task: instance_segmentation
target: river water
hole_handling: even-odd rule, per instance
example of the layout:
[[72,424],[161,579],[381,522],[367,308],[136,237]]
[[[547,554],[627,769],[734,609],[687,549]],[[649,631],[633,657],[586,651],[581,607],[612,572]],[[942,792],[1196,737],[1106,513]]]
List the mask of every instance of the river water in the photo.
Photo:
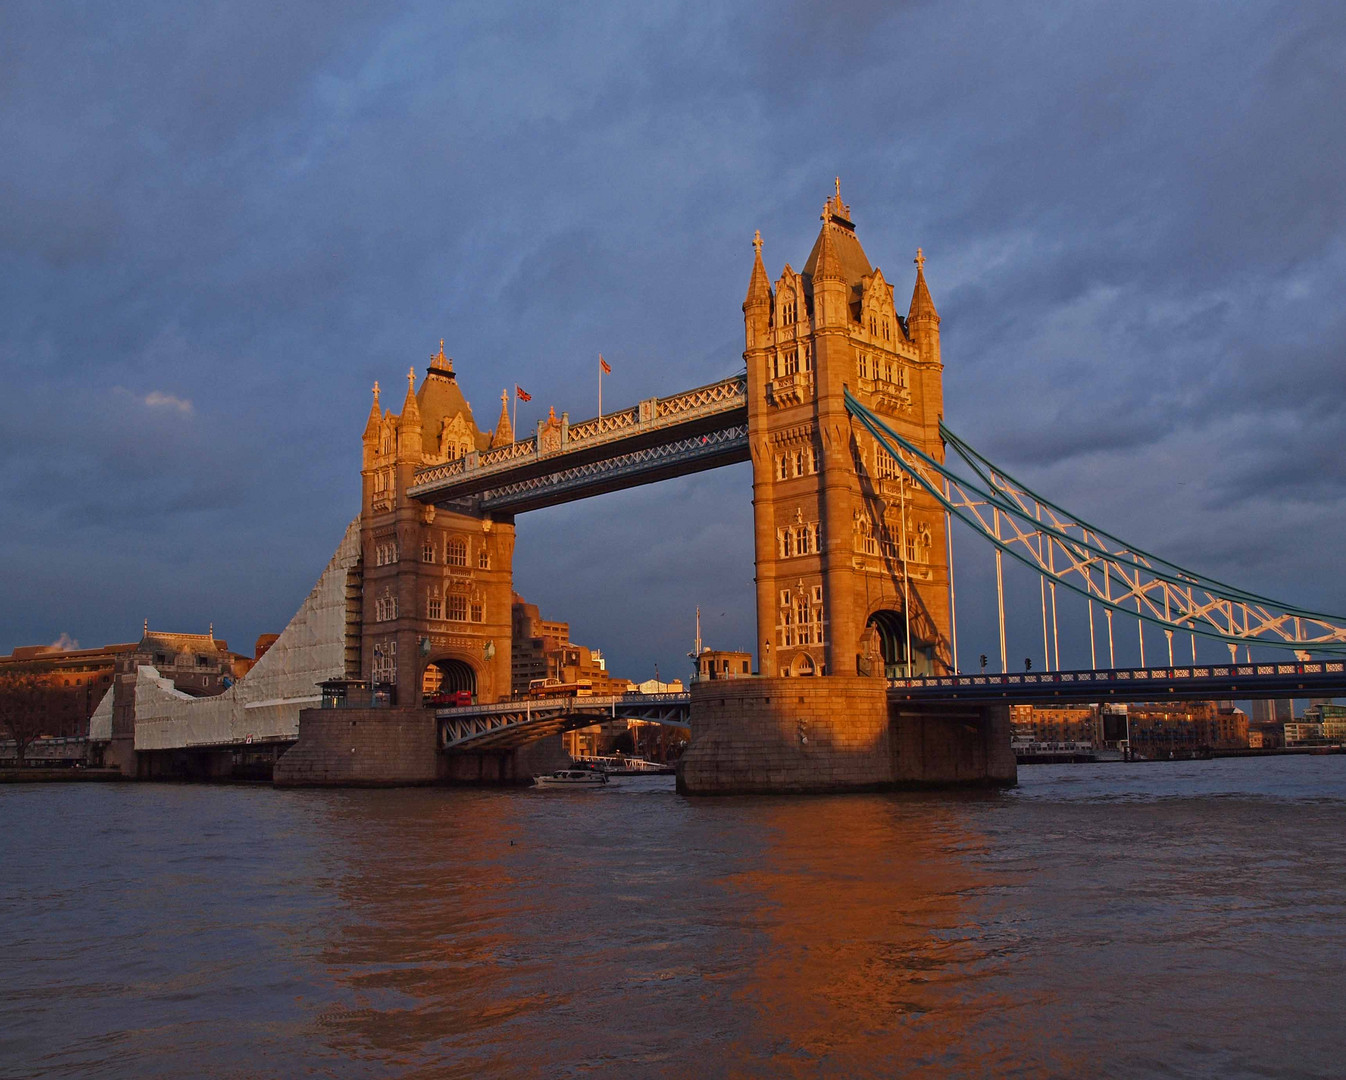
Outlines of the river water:
[[1008,793],[684,800],[668,778],[627,778],[598,791],[561,792],[430,789],[322,792],[182,785],[11,785],[0,788],[0,1077],[777,1077],[1006,1076],[1343,1077],[1346,1066],[1346,756],[1023,768],[1020,788]]

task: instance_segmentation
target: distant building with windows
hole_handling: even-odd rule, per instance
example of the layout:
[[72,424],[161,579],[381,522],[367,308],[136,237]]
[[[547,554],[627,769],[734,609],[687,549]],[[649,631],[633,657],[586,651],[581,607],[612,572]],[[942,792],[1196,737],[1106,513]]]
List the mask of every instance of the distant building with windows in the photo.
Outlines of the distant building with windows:
[[1012,735],[1019,739],[1039,743],[1086,743],[1096,745],[1102,742],[1098,707],[1094,705],[1058,706],[1010,705]]
[[47,689],[41,700],[45,716],[41,733],[55,737],[86,737],[89,733],[89,720],[112,685],[119,657],[135,650],[135,643],[120,643],[90,649],[64,648],[58,645],[42,645],[18,647],[9,655],[0,657],[0,671],[18,669],[33,670],[43,678]]
[[697,669],[696,673],[698,681],[749,677],[752,673],[752,657],[750,652],[704,649],[697,658]]

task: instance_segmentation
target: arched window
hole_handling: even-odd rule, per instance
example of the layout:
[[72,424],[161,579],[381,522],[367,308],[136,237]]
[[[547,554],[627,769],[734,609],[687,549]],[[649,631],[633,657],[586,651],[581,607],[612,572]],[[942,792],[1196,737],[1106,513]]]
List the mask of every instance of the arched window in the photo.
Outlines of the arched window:
[[794,470],[795,476],[802,476],[805,472],[805,463],[804,450],[796,450],[794,457]]
[[468,554],[466,541],[459,537],[451,537],[446,541],[445,554],[445,564],[451,566],[464,567],[468,565]]
[[789,478],[789,458],[788,454],[783,454],[778,457],[778,479],[785,480]]

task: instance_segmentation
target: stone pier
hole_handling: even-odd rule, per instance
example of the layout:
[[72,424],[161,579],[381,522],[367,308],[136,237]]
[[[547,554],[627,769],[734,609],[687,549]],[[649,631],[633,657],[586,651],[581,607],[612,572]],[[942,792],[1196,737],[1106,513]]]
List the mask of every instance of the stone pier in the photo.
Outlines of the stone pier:
[[434,711],[422,708],[304,709],[299,716],[299,740],[276,763],[272,781],[278,786],[403,786],[423,784],[519,784],[529,782],[534,774],[567,766],[569,762],[558,735],[517,749],[448,755],[438,752]]
[[884,680],[865,677],[826,676],[741,679],[695,683],[692,689],[692,741],[678,766],[677,787],[682,794],[814,793],[956,786],[1012,786],[1017,778],[1007,706],[889,704]]

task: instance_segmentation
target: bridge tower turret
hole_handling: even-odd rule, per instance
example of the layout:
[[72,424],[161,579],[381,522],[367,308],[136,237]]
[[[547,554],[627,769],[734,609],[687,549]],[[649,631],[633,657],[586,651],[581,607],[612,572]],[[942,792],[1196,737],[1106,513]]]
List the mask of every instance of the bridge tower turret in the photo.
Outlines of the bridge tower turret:
[[444,689],[471,691],[482,703],[507,698],[510,692],[513,520],[494,520],[467,507],[437,507],[407,496],[418,469],[488,449],[492,435],[477,429],[442,343],[418,389],[413,368],[400,414],[379,411],[378,387],[362,439],[361,569],[348,600],[348,635],[358,633],[358,641],[348,640],[348,657],[357,657],[360,676],[374,683],[395,685],[400,705],[419,705],[429,671],[431,685],[441,678]]
[[949,621],[944,517],[935,500],[904,482],[900,470],[851,419],[843,400],[848,390],[924,450],[941,460],[942,373],[937,316],[926,284],[920,255],[911,316],[905,325],[896,313],[892,287],[866,257],[838,183],[823,209],[821,230],[801,273],[786,265],[772,292],[761,265],[760,238],[744,310],[750,440],[754,477],[759,669],[765,675],[924,673],[949,668]]

